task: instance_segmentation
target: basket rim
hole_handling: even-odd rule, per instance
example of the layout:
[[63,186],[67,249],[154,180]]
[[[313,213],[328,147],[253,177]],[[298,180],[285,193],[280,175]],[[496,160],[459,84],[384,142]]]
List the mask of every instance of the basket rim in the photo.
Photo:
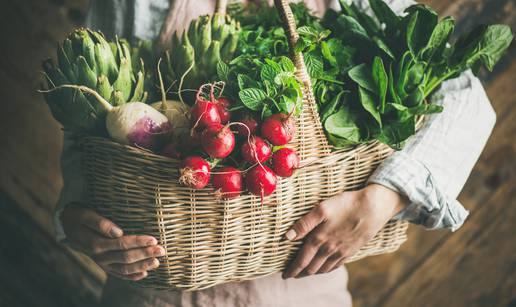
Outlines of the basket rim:
[[[79,148],[83,148],[88,143],[101,143],[112,147],[116,147],[117,149],[135,153],[143,156],[147,156],[155,160],[160,160],[163,162],[169,162],[180,163],[181,159],[167,157],[147,149],[132,145],[119,143],[107,137],[101,136],[91,136],[87,135],[80,138],[78,142]],[[331,152],[321,158],[343,153],[351,154],[360,152],[364,150],[370,150],[375,148],[375,147],[379,149],[388,146],[388,145],[382,143],[377,140],[370,140],[365,142],[340,148],[331,145]]]

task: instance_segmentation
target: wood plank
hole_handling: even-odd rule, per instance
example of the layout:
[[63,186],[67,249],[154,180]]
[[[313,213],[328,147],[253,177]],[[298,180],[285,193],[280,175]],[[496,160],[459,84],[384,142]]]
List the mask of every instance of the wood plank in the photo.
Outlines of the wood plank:
[[505,306],[516,299],[516,253],[516,240],[514,240],[514,222],[516,218],[516,187],[513,182],[506,182],[491,199],[475,212],[465,226],[452,236],[405,281],[392,293],[378,305],[385,306],[420,306],[430,304],[436,306]]
[[7,235],[0,242],[0,261],[3,265],[0,271],[0,285],[2,289],[0,297],[0,303],[6,302],[10,304],[4,306],[94,306],[98,302],[102,287],[102,282],[88,271],[80,267],[68,251],[58,244],[36,223],[32,220],[30,216],[19,209],[16,203],[4,195],[0,194],[0,232]]
[[[377,304],[386,296],[397,287],[400,281],[413,274],[415,269],[425,262],[428,256],[432,254],[443,242],[450,237],[459,235],[455,233],[449,233],[445,231],[435,231],[429,232],[417,226],[411,226],[408,231],[409,241],[401,247],[399,251],[393,254],[373,257],[349,265],[350,277],[350,290],[354,298],[355,306],[373,306]],[[516,182],[516,145],[513,141],[516,128],[516,112],[512,111],[502,118],[496,127],[487,148],[472,173],[459,199],[472,212],[482,207],[495,191],[505,182]],[[507,104],[516,102],[512,97],[508,97]],[[496,86],[496,82],[492,84]]]
[[0,51],[0,81],[3,85],[0,89],[0,95],[4,101],[3,110],[0,114],[0,120],[7,129],[1,129],[0,140],[4,148],[0,154],[0,183],[3,189],[37,219],[48,232],[52,231],[52,213],[62,183],[58,160],[61,148],[62,138],[59,124],[53,119],[41,95],[36,90],[41,79],[40,64],[43,59],[55,53],[55,46],[77,23],[70,18],[71,11],[79,11],[71,15],[83,16],[88,0],[72,1],[60,1],[42,0],[35,3],[15,1],[7,1],[0,12],[0,29],[11,29],[9,44],[4,44]]
[[[10,191],[10,195],[48,231],[52,228],[51,214],[61,183],[57,159],[60,149],[59,126],[53,121],[40,96],[29,89],[36,89],[40,79],[37,73],[41,59],[54,54],[55,42],[62,39],[81,18],[88,0],[42,0],[34,2],[7,0],[0,13],[0,30],[15,32],[2,34],[2,37],[9,37],[9,41],[0,48],[0,96],[7,107],[0,114],[0,119],[8,128],[0,132],[0,142],[4,145],[0,155],[0,186]],[[514,180],[514,150],[513,137],[515,126],[507,123],[514,122],[514,77],[516,73],[515,48],[514,43],[509,53],[496,68],[493,74],[481,76],[488,86],[488,93],[498,114],[499,123],[480,161],[461,195],[461,200],[470,210],[483,206],[492,193],[509,180]],[[400,284],[409,287],[402,281],[411,279],[419,267],[438,250],[440,245],[450,237],[457,237],[461,234],[451,235],[445,232],[427,232],[418,227],[411,227],[408,241],[399,253],[366,259],[351,266],[351,289],[355,299],[355,305],[362,306],[374,305]],[[502,22],[510,24],[516,29],[515,2],[510,0],[430,0],[422,2],[429,3],[441,13],[456,16],[459,32],[475,22]],[[12,306],[20,300],[4,300],[0,295],[0,306]],[[510,286],[511,282],[505,282],[502,288]]]
[[[503,113],[498,116],[498,123],[489,142],[479,162],[474,169],[459,199],[469,209],[475,212],[475,208],[479,208],[485,205],[486,201],[503,183],[516,181],[516,145],[514,141],[514,131],[516,131],[516,112],[511,108],[516,102],[516,98],[512,95],[513,77],[516,70],[515,60],[509,69],[500,75],[502,77],[492,82],[488,88],[488,93],[492,100],[497,110],[502,109]],[[444,232],[428,232],[418,227],[410,227],[409,232],[409,241],[396,254],[375,257],[350,265],[350,287],[356,306],[370,306],[377,305],[383,298],[396,288],[401,281],[414,273],[415,269],[425,262],[428,257],[449,237],[461,236],[458,234],[451,234]]]

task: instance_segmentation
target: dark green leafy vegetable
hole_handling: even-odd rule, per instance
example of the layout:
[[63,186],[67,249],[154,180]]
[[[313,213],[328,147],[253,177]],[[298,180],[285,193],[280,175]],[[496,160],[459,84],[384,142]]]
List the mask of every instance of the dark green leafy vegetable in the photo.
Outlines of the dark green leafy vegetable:
[[[307,69],[311,79],[322,122],[330,142],[339,148],[375,139],[399,150],[409,136],[415,134],[415,124],[418,116],[442,112],[442,106],[427,103],[427,99],[445,80],[455,77],[469,68],[477,69],[482,65],[491,71],[514,38],[509,27],[503,25],[479,26],[453,43],[451,39],[455,25],[452,17],[446,17],[440,20],[436,12],[428,6],[418,4],[407,8],[404,16],[397,16],[383,0],[369,0],[374,16],[369,16],[352,3],[341,0],[341,12],[329,10],[322,19],[317,19],[301,4],[292,5],[300,37],[294,51],[303,53]],[[299,103],[295,104],[299,92],[291,69],[285,69],[278,59],[289,54],[288,45],[279,17],[274,9],[262,3],[257,6],[252,6],[250,11],[236,10],[233,17],[243,25],[239,43],[240,57],[247,59],[245,67],[229,63],[232,70],[247,75],[259,84],[248,88],[239,87],[242,103],[249,109],[267,114],[289,110],[288,105],[294,105],[300,110]],[[222,66],[218,75],[231,83],[228,71]]]

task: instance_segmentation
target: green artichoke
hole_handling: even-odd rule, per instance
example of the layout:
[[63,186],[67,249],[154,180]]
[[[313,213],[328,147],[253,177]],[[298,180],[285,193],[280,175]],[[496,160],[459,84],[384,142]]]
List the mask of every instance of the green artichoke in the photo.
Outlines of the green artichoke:
[[191,89],[196,90],[200,85],[215,81],[217,64],[220,60],[225,61],[231,60],[236,50],[240,31],[240,24],[227,15],[215,14],[212,16],[203,16],[191,22],[189,28],[179,37],[178,32],[173,34],[171,48],[163,54],[162,70],[166,79],[167,87],[172,88],[176,93],[179,89],[181,79],[184,75],[183,83],[181,89]]
[[159,58],[155,52],[155,47],[153,41],[147,40],[140,40],[132,44],[131,50],[131,54],[133,61],[133,70],[137,71],[139,70],[143,70],[143,62],[147,68],[144,72],[145,73],[144,90],[148,93],[147,102],[150,103],[157,101],[161,99],[159,87],[159,83],[157,79],[157,66]]
[[48,91],[44,95],[54,117],[68,130],[81,131],[90,131],[103,127],[105,110],[93,96],[84,94],[77,90],[66,88],[54,88],[64,85],[84,85],[96,91],[113,105],[119,105],[133,101],[145,101],[147,95],[144,82],[145,76],[142,60],[137,70],[133,69],[130,47],[126,41],[116,39],[113,43],[108,42],[101,33],[85,29],[77,29],[71,33],[57,49],[58,66],[56,67],[50,59],[43,63],[43,67],[46,77]]

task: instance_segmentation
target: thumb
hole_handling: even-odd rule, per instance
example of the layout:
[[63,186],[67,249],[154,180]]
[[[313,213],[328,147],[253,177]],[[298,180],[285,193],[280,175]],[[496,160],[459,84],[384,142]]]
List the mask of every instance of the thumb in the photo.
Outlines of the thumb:
[[117,238],[122,237],[123,233],[122,229],[118,227],[115,223],[101,216],[94,211],[88,209],[84,209],[83,212],[82,221],[84,225],[93,230],[104,236],[111,238]]
[[288,240],[293,241],[298,240],[303,238],[321,223],[325,220],[325,216],[323,208],[320,204],[314,208],[310,212],[297,221],[285,235]]

